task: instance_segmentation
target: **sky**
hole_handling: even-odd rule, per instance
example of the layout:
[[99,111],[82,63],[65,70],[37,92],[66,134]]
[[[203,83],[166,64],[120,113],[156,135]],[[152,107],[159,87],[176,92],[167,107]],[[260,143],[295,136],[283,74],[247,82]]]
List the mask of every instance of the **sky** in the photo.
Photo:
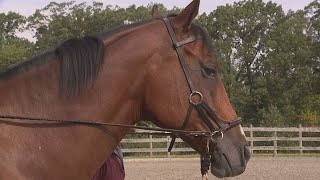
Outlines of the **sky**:
[[[30,15],[34,13],[36,9],[40,9],[46,6],[50,1],[61,2],[68,0],[0,0],[0,13],[5,12],[12,11],[17,12],[25,16]],[[138,6],[143,5],[147,5],[152,2],[155,3],[160,3],[165,5],[169,9],[175,6],[182,8],[189,4],[192,0],[94,0],[97,1],[104,2],[104,4],[117,5],[121,7],[127,7],[130,5],[134,4]],[[302,9],[311,2],[314,0],[271,0],[274,2],[282,6],[286,13],[289,9],[294,10]],[[200,13],[206,12],[208,13],[213,11],[217,6],[224,5],[228,3],[231,4],[237,0],[202,0],[200,6]],[[74,0],[77,2],[86,2],[90,3],[93,0]],[[263,1],[267,2],[270,0],[265,0]]]

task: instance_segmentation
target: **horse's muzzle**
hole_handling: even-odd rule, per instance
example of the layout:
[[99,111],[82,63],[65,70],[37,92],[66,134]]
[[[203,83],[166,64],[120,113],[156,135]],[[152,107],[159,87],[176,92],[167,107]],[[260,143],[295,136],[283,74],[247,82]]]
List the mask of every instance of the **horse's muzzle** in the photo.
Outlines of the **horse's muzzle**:
[[227,151],[223,152],[218,149],[217,152],[215,149],[215,152],[211,160],[211,173],[217,177],[221,178],[224,177],[231,177],[236,176],[241,174],[245,171],[247,163],[250,158],[250,151],[247,145],[243,145],[237,153],[231,151]]

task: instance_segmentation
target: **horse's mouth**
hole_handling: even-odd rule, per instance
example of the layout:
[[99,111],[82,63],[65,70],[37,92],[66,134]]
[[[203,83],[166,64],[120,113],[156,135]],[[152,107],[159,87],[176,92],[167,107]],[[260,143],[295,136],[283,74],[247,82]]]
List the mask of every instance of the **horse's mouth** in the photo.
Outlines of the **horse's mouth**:
[[230,163],[228,159],[225,154],[222,154],[219,158],[219,159],[213,157],[211,160],[211,173],[217,177],[221,178],[225,177],[229,177],[232,176],[232,168]]

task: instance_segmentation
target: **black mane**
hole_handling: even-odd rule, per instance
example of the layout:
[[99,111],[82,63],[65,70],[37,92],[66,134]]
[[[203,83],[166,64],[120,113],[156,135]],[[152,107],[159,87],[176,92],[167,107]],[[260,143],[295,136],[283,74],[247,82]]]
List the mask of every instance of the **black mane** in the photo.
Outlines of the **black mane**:
[[75,95],[79,93],[89,82],[94,82],[104,61],[104,46],[103,42],[100,38],[94,37],[85,37],[80,39],[76,38],[70,39],[66,41],[53,52],[59,59],[61,61],[60,76],[61,89],[71,95]]
[[109,37],[124,30],[142,25],[151,22],[157,18],[152,18],[147,20],[135,23],[125,25],[121,25],[114,28],[110,30],[97,34],[93,36],[89,36],[82,38],[73,38],[66,41],[61,44],[56,48],[43,53],[39,55],[23,61],[17,64],[10,67],[4,71],[0,73],[0,80],[5,80],[10,78],[22,72],[25,72],[31,69],[40,65],[44,64],[53,59],[58,59],[60,62],[60,89],[63,94],[71,95],[75,95],[79,94],[82,89],[86,87],[89,83],[93,83],[97,76],[104,61],[104,45],[102,39],[106,37]]
[[60,61],[60,89],[69,95],[75,95],[79,93],[81,89],[85,87],[88,83],[92,81],[96,78],[103,63],[104,55],[104,45],[102,40],[98,37],[92,36],[81,38],[73,38],[66,41],[59,46],[53,50],[48,51],[42,54],[26,60],[13,66],[9,68],[5,71],[0,73],[0,80],[8,79],[13,76],[19,73],[27,71],[32,68],[43,64],[53,59],[58,58]]

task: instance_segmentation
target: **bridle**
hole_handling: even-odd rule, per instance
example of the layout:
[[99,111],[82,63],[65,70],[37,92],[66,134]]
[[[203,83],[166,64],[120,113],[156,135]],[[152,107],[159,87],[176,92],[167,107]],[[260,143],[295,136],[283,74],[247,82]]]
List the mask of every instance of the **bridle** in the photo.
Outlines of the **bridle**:
[[[185,129],[186,126],[190,118],[192,112],[195,107],[205,124],[207,125],[210,130],[211,134],[220,133],[222,138],[224,132],[240,124],[241,124],[241,118],[239,117],[232,121],[225,124],[216,114],[205,101],[202,93],[195,88],[185,60],[180,48],[185,45],[197,41],[196,37],[193,36],[182,41],[178,42],[176,37],[172,26],[168,18],[162,18],[165,24],[168,31],[173,44],[173,48],[174,48],[176,52],[181,66],[184,74],[186,78],[191,94],[189,96],[189,107],[183,123],[180,129]],[[174,141],[173,139],[170,145],[169,149],[171,151]],[[213,121],[218,127],[218,129],[215,128],[211,122]],[[193,100],[193,97],[198,97],[197,100]]]
[[[203,176],[208,171],[210,164],[210,156],[209,151],[210,153],[209,141],[217,141],[217,139],[214,140],[213,137],[214,135],[219,134],[218,141],[222,140],[224,132],[242,123],[241,117],[238,117],[232,121],[225,124],[216,114],[205,101],[203,94],[199,91],[197,91],[194,85],[186,63],[183,54],[179,48],[185,45],[196,41],[198,39],[194,36],[178,42],[175,33],[169,19],[166,17],[162,19],[165,24],[167,29],[174,48],[177,54],[179,61],[188,84],[190,90],[189,101],[189,107],[186,114],[184,121],[181,127],[182,130],[185,129],[194,108],[197,110],[203,121],[207,126],[210,130],[212,136],[207,143],[206,155],[202,155],[201,160],[201,172]],[[169,153],[172,150],[176,137],[174,134],[168,149]],[[212,121],[218,126],[218,130],[213,126]],[[194,100],[194,97],[197,97],[196,100]]]
[[[217,140],[212,138],[218,133],[219,137],[218,141],[223,138],[223,133],[228,130],[240,124],[241,124],[241,118],[237,118],[230,122],[226,123],[221,120],[209,106],[206,102],[201,92],[196,90],[193,83],[186,63],[183,55],[180,49],[180,47],[193,42],[197,40],[197,38],[193,36],[181,41],[177,41],[174,31],[170,22],[168,18],[162,18],[165,24],[177,55],[181,66],[185,76],[190,90],[189,103],[189,107],[183,123],[180,129],[174,129],[160,128],[139,126],[100,122],[80,120],[71,120],[53,119],[37,117],[32,117],[9,115],[0,115],[0,119],[28,120],[33,121],[43,121],[64,123],[71,124],[78,124],[96,126],[108,126],[126,128],[130,128],[146,130],[153,131],[164,132],[172,135],[172,140],[168,149],[169,153],[171,151],[175,141],[177,135],[196,136],[204,136],[209,138],[207,139],[211,141],[215,141]],[[192,112],[195,107],[202,119],[209,129],[211,131],[190,131],[184,130],[190,118]],[[210,164],[210,156],[209,141],[207,143],[206,155],[202,155],[201,173],[203,174],[208,171]],[[218,129],[213,126],[212,121],[218,126]],[[194,97],[197,97],[197,100],[194,100]]]

